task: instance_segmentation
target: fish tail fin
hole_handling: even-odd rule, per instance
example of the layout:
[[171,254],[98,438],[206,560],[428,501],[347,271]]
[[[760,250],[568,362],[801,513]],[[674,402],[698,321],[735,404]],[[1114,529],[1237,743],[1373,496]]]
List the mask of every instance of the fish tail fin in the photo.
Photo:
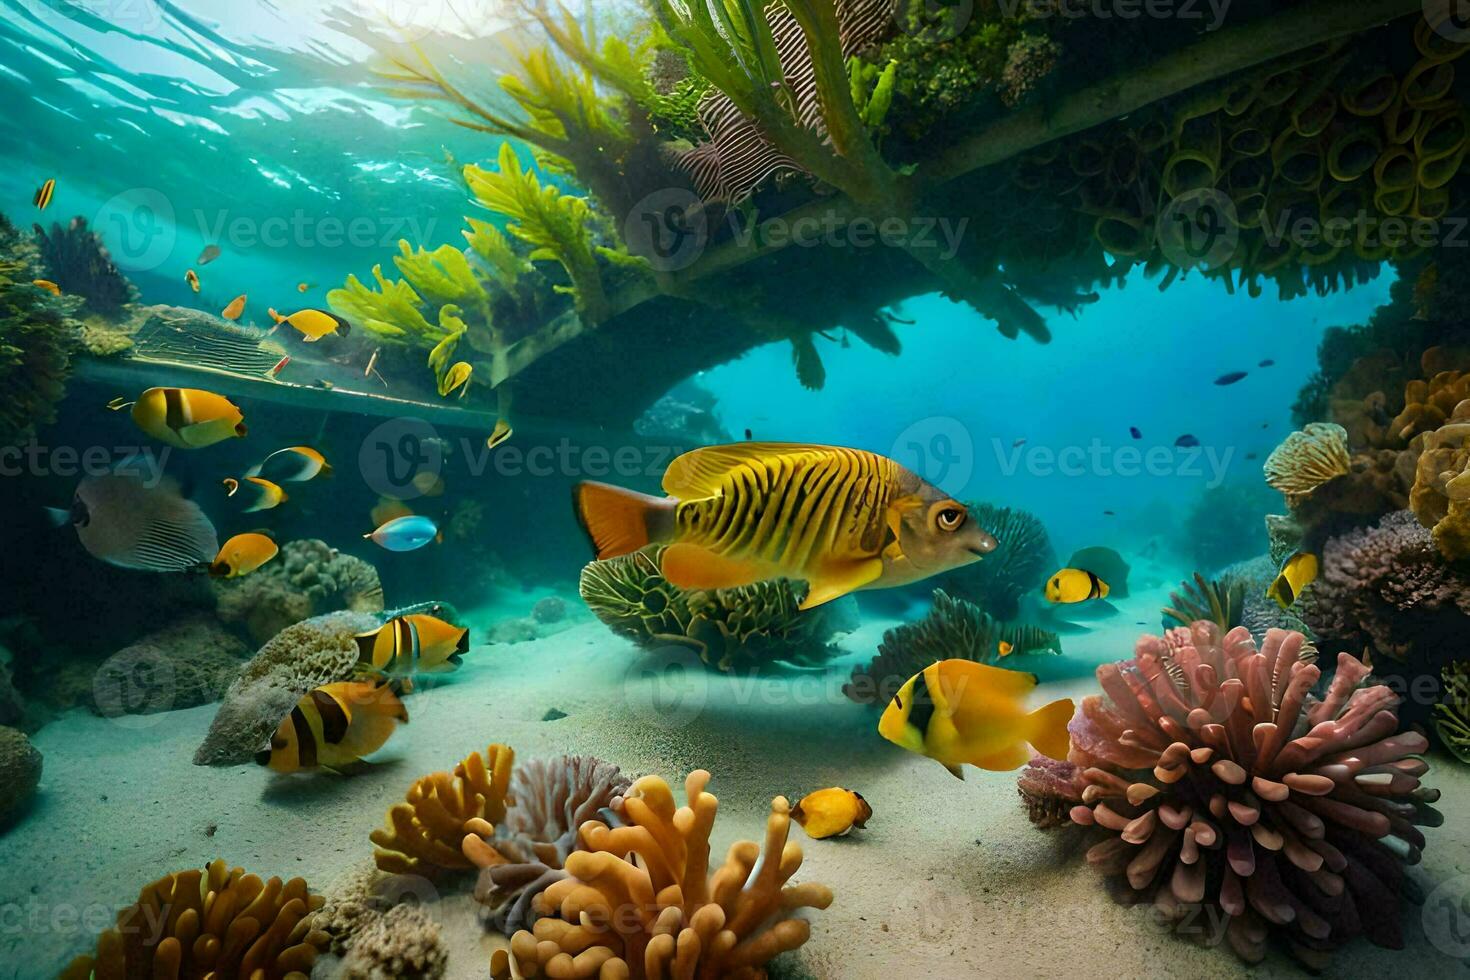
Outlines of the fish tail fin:
[[1075,712],[1074,702],[1070,699],[1060,699],[1031,712],[1027,717],[1029,732],[1027,740],[1041,754],[1057,760],[1066,760],[1070,749],[1070,737],[1068,726]]
[[573,488],[573,504],[579,521],[592,543],[598,559],[606,559],[630,553],[650,544],[664,540],[672,533],[675,502],[672,498],[661,498],[602,483],[582,481]]
[[274,308],[268,308],[267,312],[272,319],[276,326],[278,326],[285,321],[285,317],[281,316]]

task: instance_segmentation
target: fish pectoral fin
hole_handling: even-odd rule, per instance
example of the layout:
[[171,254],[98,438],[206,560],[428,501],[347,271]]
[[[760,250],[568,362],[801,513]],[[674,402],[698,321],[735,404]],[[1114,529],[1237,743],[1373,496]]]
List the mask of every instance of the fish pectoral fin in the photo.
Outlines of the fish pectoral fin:
[[681,589],[717,589],[738,587],[774,577],[773,569],[764,563],[749,559],[727,557],[699,545],[681,542],[667,547],[661,558],[661,573],[672,584]]
[[947,771],[956,778],[962,781],[965,779],[962,767],[959,765],[952,765],[942,764]]
[[844,596],[876,581],[882,574],[884,565],[880,557],[840,564],[828,564],[820,566],[808,576],[809,592],[798,608],[806,610]]
[[969,760],[974,765],[979,768],[991,771],[1008,772],[1024,766],[1030,759],[1031,755],[1023,742],[1017,742],[1002,750],[989,755]]

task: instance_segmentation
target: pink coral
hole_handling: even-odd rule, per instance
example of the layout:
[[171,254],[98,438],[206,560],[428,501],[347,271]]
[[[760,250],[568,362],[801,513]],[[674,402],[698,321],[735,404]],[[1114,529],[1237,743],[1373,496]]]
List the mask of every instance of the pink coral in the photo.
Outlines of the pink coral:
[[1403,945],[1396,907],[1410,888],[1401,865],[1418,861],[1425,840],[1416,824],[1437,825],[1440,815],[1429,806],[1439,794],[1419,785],[1428,764],[1412,756],[1428,748],[1423,734],[1397,733],[1396,696],[1384,685],[1363,684],[1369,668],[1348,655],[1340,655],[1335,676],[1320,700],[1309,693],[1321,676],[1298,633],[1271,629],[1260,649],[1243,626],[1222,635],[1216,623],[1202,622],[1139,639],[1133,660],[1099,666],[1097,676],[1105,695],[1088,697],[1070,726],[1081,801],[1070,809],[1072,822],[1109,832],[1087,855],[1088,862],[1108,874],[1122,875],[1132,891],[1177,921],[1204,905],[1226,915],[1228,943],[1244,960],[1261,960],[1269,935],[1280,935],[1306,963],[1319,967],[1331,950],[1361,934],[1383,947]]

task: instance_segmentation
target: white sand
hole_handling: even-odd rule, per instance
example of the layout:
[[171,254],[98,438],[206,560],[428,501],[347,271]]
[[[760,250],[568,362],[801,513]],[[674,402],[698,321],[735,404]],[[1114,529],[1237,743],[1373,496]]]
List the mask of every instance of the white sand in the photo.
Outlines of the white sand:
[[[0,839],[0,978],[53,976],[148,880],[219,857],[264,875],[303,876],[319,889],[371,854],[368,834],[417,775],[443,768],[492,741],[509,742],[522,758],[571,751],[597,754],[636,774],[653,772],[679,784],[689,768],[708,768],[722,803],[715,842],[718,853],[737,837],[760,838],[769,799],[839,783],[862,791],[876,811],[866,832],[831,841],[807,841],[801,878],[829,883],[837,894],[832,909],[814,915],[813,939],[798,953],[799,965],[816,977],[846,980],[974,976],[1245,976],[1248,972],[1227,949],[1201,949],[1157,930],[1143,910],[1119,907],[1082,860],[1075,835],[1032,829],[1016,796],[1014,775],[973,771],[960,783],[932,761],[906,754],[876,736],[877,711],[850,703],[839,692],[848,668],[760,680],[726,677],[698,669],[659,671],[647,656],[590,620],[537,643],[477,649],[451,683],[411,700],[412,723],[389,744],[382,763],[364,777],[276,777],[256,767],[199,768],[189,762],[214,712],[213,706],[113,722],[77,712],[47,727],[34,740],[46,758],[42,796],[25,821]],[[1442,788],[1449,826],[1434,831],[1417,877],[1431,884],[1470,872],[1470,836],[1460,832],[1470,795],[1465,768],[1439,758],[1429,780]],[[1406,914],[1409,949],[1399,955],[1359,942],[1335,961],[1339,976],[1432,975],[1461,965],[1426,941],[1417,909]],[[1134,598],[1090,633],[1065,637],[1068,658],[1094,662],[1126,656],[1141,620],[1157,623],[1157,596]],[[451,977],[484,977],[489,942],[475,925],[467,898],[456,897],[435,908],[452,946]],[[855,657],[870,657],[884,624],[868,624],[844,643]],[[1043,685],[1037,699],[1092,692],[1090,677]],[[1288,957],[1275,953],[1254,976],[1299,976]],[[484,610],[470,616],[478,628],[494,619]],[[569,717],[541,722],[552,707]]]

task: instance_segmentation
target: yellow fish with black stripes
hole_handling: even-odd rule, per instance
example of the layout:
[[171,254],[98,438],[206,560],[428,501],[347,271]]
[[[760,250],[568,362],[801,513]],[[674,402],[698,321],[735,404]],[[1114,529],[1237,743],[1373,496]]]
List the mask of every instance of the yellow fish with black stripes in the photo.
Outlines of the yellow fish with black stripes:
[[319,687],[305,694],[281,723],[266,747],[255,755],[257,763],[282,774],[321,768],[340,770],[375,752],[385,744],[399,725],[409,722],[408,713],[400,698],[408,689],[403,681],[378,680],[337,682]]
[[1045,597],[1050,602],[1058,604],[1073,604],[1095,599],[1106,598],[1110,592],[1109,586],[1094,573],[1076,568],[1065,568],[1056,572],[1047,582],[1045,589]]
[[457,669],[470,645],[469,631],[428,614],[412,614],[397,617],[375,630],[359,634],[355,638],[360,651],[359,663],[364,667],[380,673],[398,675],[440,672]]
[[806,581],[810,588],[800,608],[815,607],[854,591],[903,585],[977,561],[997,547],[996,539],[974,521],[967,508],[893,460],[871,452],[823,445],[749,442],[696,449],[673,460],[662,478],[663,498],[595,482],[580,482],[573,490],[575,510],[600,560],[624,555],[650,544],[665,544],[660,573],[680,588],[728,588],[781,577]]
[[1286,609],[1295,603],[1302,593],[1318,576],[1320,569],[1320,561],[1314,553],[1298,552],[1289,557],[1283,564],[1278,575],[1267,589],[1266,593],[1267,597],[1273,599],[1282,609]]
[[908,680],[893,698],[879,721],[878,732],[886,739],[910,751],[935,759],[961,780],[963,763],[993,771],[1011,771],[1030,760],[1027,743],[1050,758],[1066,759],[1071,744],[1067,727],[1076,709],[1071,699],[1059,699],[1033,711],[1025,707],[1025,697],[1037,685],[1036,675],[958,659],[936,662]]
[[112,411],[130,408],[133,421],[145,433],[162,442],[180,449],[195,449],[207,447],[231,438],[242,438],[248,433],[240,409],[225,397],[206,390],[174,387],[155,387],[145,390],[134,403],[115,398],[108,406]]

